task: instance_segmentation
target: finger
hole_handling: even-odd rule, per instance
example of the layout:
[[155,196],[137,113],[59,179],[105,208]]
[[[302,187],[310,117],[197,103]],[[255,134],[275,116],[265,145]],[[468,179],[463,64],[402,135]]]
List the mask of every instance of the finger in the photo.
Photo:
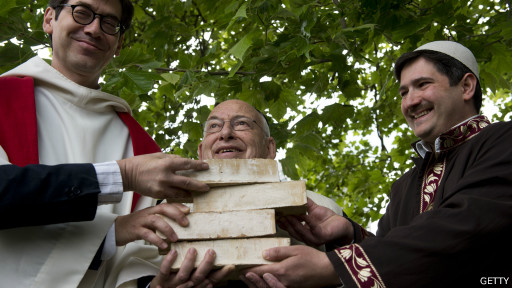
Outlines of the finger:
[[[172,189],[173,187],[185,190],[186,191],[193,191],[204,192],[209,191],[209,186],[206,184],[202,182],[185,176],[178,175],[174,175],[168,178],[169,185],[169,189]],[[168,198],[173,198],[171,197],[165,197]],[[182,192],[180,195],[184,194]]]
[[199,284],[195,284],[194,287],[201,288],[213,287],[213,284],[208,280],[210,279],[206,279],[204,280],[200,283]]
[[263,278],[267,285],[271,288],[286,288],[275,276],[269,273],[265,273],[263,276]]
[[[161,241],[168,242],[174,242],[178,241],[178,236],[174,229],[173,230],[173,226],[178,226],[173,221],[167,218],[169,220],[164,220],[164,218],[159,215],[161,219],[161,221],[157,221],[153,223],[152,222],[151,229],[153,231],[157,231],[161,234],[153,233],[159,238],[163,240]],[[155,241],[159,241],[156,238]],[[163,237],[164,239],[160,238]]]
[[252,288],[266,288],[270,287],[266,284],[265,280],[255,273],[250,272],[248,273],[240,276],[240,279],[247,285]]
[[188,281],[184,283],[177,286],[175,287],[178,288],[189,288],[194,287],[194,283],[192,281]]
[[[145,228],[141,228],[141,232],[138,233],[141,235],[141,239],[142,239],[156,246],[161,249],[166,249],[168,246],[167,242],[161,238],[152,230]],[[175,240],[174,241],[170,240],[173,238],[169,238],[170,241],[175,242],[177,241],[177,236],[175,236]]]
[[189,214],[190,212],[190,207],[184,204],[180,203],[168,203],[168,205],[171,205],[175,207],[181,211],[185,214]]
[[212,249],[208,249],[203,259],[192,276],[191,279],[196,285],[203,282],[213,267],[216,256],[216,252]]
[[175,158],[171,166],[174,168],[174,171],[185,170],[193,170],[200,171],[207,170],[210,168],[209,167],[208,163],[200,160],[197,160],[185,158]]
[[318,206],[311,198],[307,197],[307,209],[308,213],[313,210]]
[[[309,219],[313,220],[317,222],[321,222],[336,214],[334,211],[326,207],[318,205],[310,199],[308,198],[307,210]],[[304,220],[308,221],[308,219],[304,217]]]
[[[288,246],[276,247],[264,250],[263,253],[263,259],[275,262],[281,261],[292,256],[296,255],[295,249],[300,249],[301,245],[296,245],[298,246]],[[274,265],[271,264],[269,265],[264,265],[254,268],[256,269],[260,267],[270,268]]]
[[234,271],[235,271],[235,265],[227,265],[229,266],[225,266],[218,270],[212,273],[208,276],[208,278],[212,284],[214,284],[218,283],[228,276],[228,275]]
[[164,259],[161,264],[160,269],[160,273],[164,275],[168,275],[171,273],[173,264],[177,258],[177,251],[175,250],[170,250],[168,254],[164,257]]
[[292,237],[309,245],[318,245],[321,243],[317,239],[317,237],[306,223],[301,222],[299,218],[295,217],[290,217],[283,221],[283,225],[286,225],[286,228],[291,237]]
[[267,273],[277,274],[277,269],[279,269],[279,264],[281,263],[276,263],[274,264],[269,264],[256,266],[244,269],[239,272],[239,274],[244,276],[245,278],[249,273],[254,274],[259,276],[264,274]]
[[191,273],[194,268],[197,255],[197,250],[194,248],[189,248],[185,257],[177,274],[176,273],[176,278],[175,278],[178,283],[179,284],[187,282],[189,280]]
[[[297,240],[304,242],[302,235],[300,234],[291,222],[295,219],[291,217],[282,217],[278,222],[279,227],[288,232],[290,236],[291,236]],[[302,226],[302,225],[300,222],[299,224]]]
[[187,215],[190,211],[189,207],[184,206],[188,209],[183,208],[176,203],[169,204],[171,203],[162,203],[154,207],[157,209],[155,209],[154,214],[160,214],[169,218],[181,226],[184,227],[188,226],[189,222],[187,216]]
[[[300,217],[296,218],[287,218],[288,223],[287,223],[290,235],[295,238],[309,245],[314,245],[316,246],[322,244],[322,240],[318,237],[322,236],[317,233],[321,231],[320,225],[315,222],[307,222],[305,223],[301,222]],[[312,229],[313,226],[317,229]]]

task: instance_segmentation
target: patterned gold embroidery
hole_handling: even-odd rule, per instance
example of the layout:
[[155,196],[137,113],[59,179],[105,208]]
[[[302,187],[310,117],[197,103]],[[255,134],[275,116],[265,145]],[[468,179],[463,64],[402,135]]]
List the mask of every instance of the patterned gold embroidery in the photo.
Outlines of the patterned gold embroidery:
[[380,276],[375,269],[367,255],[365,254],[363,249],[357,244],[353,244],[346,246],[342,247],[335,250],[338,256],[342,261],[349,272],[351,274],[352,278],[359,288],[386,288]]
[[443,134],[439,137],[441,144],[440,146],[442,151],[450,149],[455,147],[468,140],[480,132],[484,128],[490,124],[490,121],[484,116],[480,115],[475,117],[460,125],[451,129]]
[[444,171],[445,162],[441,159],[437,159],[438,161],[441,160],[443,161],[435,163],[428,169],[427,168],[425,175],[422,187],[422,194],[420,206],[420,214],[426,211],[432,209],[435,196],[443,175]]
[[420,213],[433,209],[433,203],[444,173],[446,152],[447,151],[463,143],[479,133],[484,128],[490,124],[489,120],[484,116],[480,115],[469,120],[456,127],[455,127],[444,133],[439,137],[440,145],[440,153],[436,159],[431,159],[435,163],[429,163],[424,175],[422,186],[420,201]]

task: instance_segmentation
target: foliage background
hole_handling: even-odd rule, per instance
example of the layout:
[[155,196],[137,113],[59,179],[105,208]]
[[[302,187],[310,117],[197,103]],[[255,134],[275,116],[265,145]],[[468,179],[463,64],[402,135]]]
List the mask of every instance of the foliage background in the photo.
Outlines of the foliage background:
[[[211,1],[189,0],[134,0],[135,14],[132,28],[126,32],[124,49],[105,70],[103,89],[128,100],[137,119],[166,151],[188,157],[197,157],[197,146],[202,135],[201,125],[212,107],[202,104],[201,96],[213,97],[217,102],[233,98],[243,99],[263,111],[268,117],[273,135],[283,156],[281,161],[285,175],[293,179],[307,179],[308,188],[331,197],[341,205],[350,216],[365,225],[379,218],[392,182],[412,165],[410,143],[415,140],[401,116],[397,82],[393,76],[393,63],[401,53],[412,50],[425,42],[448,39],[458,41],[473,51],[480,65],[482,84],[485,95],[498,109],[492,120],[508,120],[512,114],[511,90],[512,66],[512,19],[510,1],[486,0],[461,1],[457,0],[413,0],[409,1],[381,0],[219,0]],[[48,40],[42,29],[42,20],[47,1],[3,0],[0,9],[0,72],[6,71],[35,55],[37,49],[48,49]]]

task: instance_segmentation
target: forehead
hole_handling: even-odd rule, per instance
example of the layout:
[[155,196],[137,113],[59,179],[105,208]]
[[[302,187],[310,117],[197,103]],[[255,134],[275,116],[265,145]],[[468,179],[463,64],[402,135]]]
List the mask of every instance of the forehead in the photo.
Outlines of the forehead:
[[447,77],[438,72],[434,64],[434,63],[421,57],[406,64],[402,70],[400,77],[400,83],[406,84],[409,81],[413,81],[420,78],[430,78],[434,77],[437,78],[442,76]]
[[216,106],[209,115],[209,119],[212,118],[217,118],[225,120],[228,120],[238,116],[244,116],[249,117],[253,119],[256,119],[259,113],[250,105],[242,101],[231,100],[222,103]]
[[83,5],[88,7],[97,13],[108,15],[117,16],[115,17],[121,18],[122,14],[122,8],[120,0],[83,0],[75,1],[77,0],[72,0],[67,2],[70,4],[79,5]]

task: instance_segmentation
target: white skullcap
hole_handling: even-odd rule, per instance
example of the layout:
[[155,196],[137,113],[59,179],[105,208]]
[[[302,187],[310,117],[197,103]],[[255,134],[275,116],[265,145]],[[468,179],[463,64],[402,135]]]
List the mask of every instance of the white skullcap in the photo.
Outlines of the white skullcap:
[[472,71],[480,82],[479,74],[478,65],[476,60],[472,52],[467,48],[459,43],[451,41],[435,41],[422,45],[413,51],[424,50],[430,50],[440,52],[447,55],[452,57],[459,61]]

